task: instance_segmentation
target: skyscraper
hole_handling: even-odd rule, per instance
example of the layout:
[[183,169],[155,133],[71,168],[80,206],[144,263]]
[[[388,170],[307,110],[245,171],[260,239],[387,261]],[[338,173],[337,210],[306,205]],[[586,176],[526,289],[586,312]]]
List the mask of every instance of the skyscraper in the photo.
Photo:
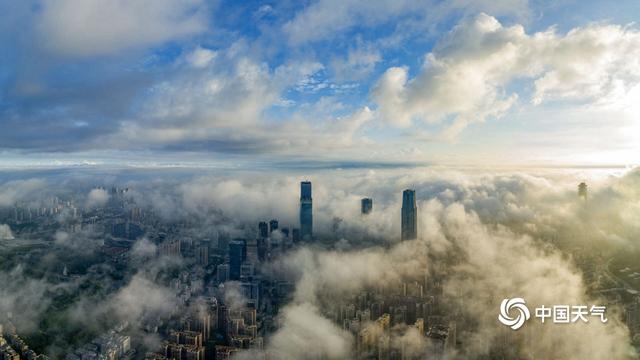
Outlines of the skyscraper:
[[363,198],[361,201],[361,213],[363,214],[367,214],[371,213],[373,206],[373,200],[370,198]]
[[269,233],[270,233],[278,229],[279,225],[278,220],[277,220],[274,219],[269,221]]
[[313,235],[313,226],[312,203],[312,186],[310,181],[302,181],[301,184],[300,211],[300,235],[303,240],[310,240]]
[[585,182],[581,182],[578,186],[578,193],[579,197],[585,201],[587,200],[587,196],[588,190],[587,185]]
[[236,239],[229,243],[229,278],[232,280],[238,280],[240,279],[242,263],[246,260],[246,241],[243,239]]
[[407,189],[403,191],[403,196],[401,216],[401,240],[411,240],[417,238],[417,209],[415,195],[415,190]]
[[269,230],[268,225],[267,223],[263,221],[264,222],[259,222],[258,229],[259,227],[259,237],[262,238],[267,238],[269,235]]

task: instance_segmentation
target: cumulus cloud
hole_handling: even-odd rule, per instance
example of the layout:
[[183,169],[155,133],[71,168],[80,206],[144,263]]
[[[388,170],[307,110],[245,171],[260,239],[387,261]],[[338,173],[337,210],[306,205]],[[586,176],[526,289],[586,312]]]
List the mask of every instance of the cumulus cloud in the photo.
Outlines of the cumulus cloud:
[[[273,264],[272,271],[290,273],[296,281],[295,295],[290,306],[296,310],[296,319],[287,318],[287,309],[283,309],[284,319],[282,329],[301,318],[320,315],[329,319],[334,309],[353,300],[364,291],[394,286],[417,279],[436,279],[443,281],[444,297],[448,312],[461,314],[456,320],[465,325],[464,338],[452,358],[474,358],[496,351],[505,335],[503,327],[495,319],[502,298],[521,296],[532,306],[556,304],[599,304],[604,300],[589,295],[582,273],[560,250],[599,243],[615,253],[603,236],[581,237],[594,229],[581,230],[588,221],[581,217],[583,205],[576,198],[574,184],[569,188],[543,177],[525,175],[491,176],[482,175],[462,176],[454,173],[421,175],[415,174],[394,178],[393,183],[413,182],[422,194],[419,203],[420,239],[394,244],[390,249],[370,247],[361,250],[329,251],[302,249]],[[611,306],[609,324],[592,323],[570,327],[546,326],[532,322],[526,335],[529,340],[521,344],[515,352],[536,358],[556,357],[574,359],[606,357],[620,359],[632,358],[633,354],[627,329],[616,315],[615,306]],[[403,346],[423,355],[430,345],[427,340],[417,341],[414,329],[398,329],[391,341],[399,347]],[[601,216],[596,226],[606,229],[636,227],[632,224],[608,223],[612,218]],[[554,245],[540,241],[551,227],[563,239]],[[296,348],[309,346],[329,340],[329,335],[317,334]],[[613,200],[617,209],[624,204],[631,205],[638,197],[634,195]],[[375,211],[393,211],[392,217],[397,217],[397,204],[392,208]],[[613,179],[606,186],[621,187],[619,180]],[[637,177],[635,172],[625,176],[623,183]],[[290,349],[284,356],[303,356]],[[349,358],[349,352],[342,352],[337,358]],[[574,236],[580,237],[581,245],[573,243]],[[605,212],[614,217],[616,212],[610,209]],[[599,204],[593,204],[593,211],[598,211]],[[272,342],[267,349],[278,346]],[[326,350],[318,349],[328,357]],[[346,221],[359,221],[354,217]]]
[[[640,171],[630,171],[622,176],[589,176],[589,201],[585,203],[576,196],[576,184],[587,176],[574,170],[538,170],[468,171],[434,167],[411,169],[317,171],[305,175],[276,172],[238,172],[199,177],[145,181],[130,180],[132,199],[146,199],[149,190],[136,189],[146,186],[162,194],[163,201],[145,202],[152,214],[164,206],[169,220],[185,213],[195,223],[211,217],[212,210],[231,218],[225,225],[255,236],[256,220],[280,219],[284,223],[296,224],[299,179],[310,178],[314,185],[314,227],[322,240],[335,246],[323,249],[322,242],[295,250],[262,269],[269,274],[276,274],[296,284],[291,301],[280,309],[278,329],[266,342],[266,351],[285,359],[297,359],[319,354],[331,359],[353,358],[355,339],[335,321],[336,308],[351,303],[361,293],[382,288],[394,289],[404,283],[438,280],[442,286],[444,313],[457,323],[460,342],[452,358],[490,357],[496,346],[514,341],[512,356],[538,358],[633,358],[629,335],[615,304],[597,296],[591,291],[599,285],[586,277],[576,258],[582,253],[596,253],[605,258],[620,253],[638,251],[640,183]],[[143,238],[134,245],[133,253],[140,255],[135,267],[138,271],[105,293],[75,302],[68,315],[86,327],[107,314],[115,314],[114,319],[129,319],[135,323],[147,314],[169,315],[176,309],[176,294],[160,280],[169,263],[167,259],[145,262],[155,247]],[[609,322],[603,325],[596,321],[584,325],[548,326],[531,321],[526,324],[526,342],[510,336],[496,319],[500,300],[515,296],[523,296],[530,306],[561,304],[585,305],[607,303]],[[401,190],[415,187],[418,197],[420,237],[414,241],[399,242]],[[391,346],[417,354],[428,352],[431,344],[416,333],[415,328],[398,326],[391,331]],[[244,301],[236,284],[227,283],[224,302],[241,305]],[[365,217],[359,213],[359,198],[374,197],[374,211]],[[20,309],[13,295],[2,293],[8,299],[2,310]],[[217,223],[202,221],[202,230],[208,234],[221,228]],[[57,241],[69,241],[68,235],[59,234]],[[37,323],[40,310],[29,323]]]
[[382,61],[382,56],[380,52],[371,46],[361,44],[360,46],[351,49],[350,48],[345,58],[334,58],[331,62],[331,67],[333,74],[338,81],[347,81],[362,80],[371,74],[375,68],[376,64]]
[[374,112],[365,106],[345,109],[339,107],[340,115],[323,107],[327,103],[322,98],[311,107],[315,109],[322,108],[320,112],[310,111],[308,107],[287,115],[282,119],[270,119],[264,114],[281,100],[281,95],[288,89],[324,69],[318,62],[298,62],[286,63],[274,68],[245,56],[243,51],[231,49],[215,52],[200,48],[182,57],[176,64],[179,69],[149,90],[141,106],[143,110],[140,117],[122,122],[117,132],[104,137],[99,141],[120,148],[144,149],[149,147],[170,150],[215,151],[225,153],[256,154],[292,154],[311,147],[319,151],[351,149],[356,145],[366,143],[357,132],[374,118]]
[[27,202],[37,200],[42,193],[42,190],[45,188],[46,182],[40,179],[29,179],[25,180],[18,180],[10,181],[0,184],[0,207],[14,206],[18,201]]
[[57,230],[53,236],[55,245],[66,251],[72,251],[77,254],[90,254],[96,250],[99,246],[103,245],[103,240],[100,236],[100,234],[95,233],[85,230],[75,233],[69,233],[65,231]]
[[146,334],[142,330],[145,319],[163,319],[169,316],[179,309],[181,305],[176,296],[176,290],[161,284],[158,279],[152,279],[156,275],[146,271],[155,266],[170,266],[164,259],[154,264],[137,264],[137,269],[141,271],[128,278],[121,284],[113,284],[108,278],[104,278],[99,281],[105,286],[114,286],[110,291],[101,291],[96,294],[86,294],[76,299],[70,304],[64,320],[73,326],[90,331],[98,333],[108,330],[112,326],[119,325],[124,322],[130,323],[132,335],[137,335],[143,338],[152,337],[141,340],[155,343],[153,334]]
[[99,188],[95,188],[88,193],[85,206],[88,208],[93,208],[100,207],[105,205],[109,199],[109,193],[105,189]]
[[241,309],[246,305],[247,301],[246,297],[244,296],[241,283],[237,281],[229,281],[221,285],[223,292],[222,294],[224,303],[229,309],[234,310]]
[[23,331],[34,331],[37,327],[39,318],[51,301],[45,296],[47,289],[45,281],[25,277],[23,267],[17,267],[9,272],[0,272],[0,319],[13,319],[14,315],[19,320],[18,324]]
[[204,14],[204,2],[200,0],[174,1],[170,0],[150,1],[146,0],[122,1],[90,0],[91,1],[65,0],[63,1],[44,1],[39,14],[38,29],[44,45],[59,54],[71,56],[83,56],[112,55],[124,50],[149,47],[185,36],[202,32],[207,29],[206,18]]
[[170,314],[174,311],[177,305],[177,300],[173,291],[166,287],[160,285],[139,274],[132,278],[130,282],[118,292],[108,304],[110,311],[115,311],[115,314],[122,320],[140,320],[143,315],[156,316]]
[[130,255],[133,260],[142,260],[149,259],[157,255],[157,245],[152,242],[146,237],[143,237],[135,242],[131,250]]
[[[268,181],[250,184],[234,179],[217,180],[207,177],[202,177],[180,185],[181,200],[184,207],[191,213],[201,213],[213,209],[219,209],[227,216],[233,219],[245,218],[254,220],[263,219],[277,213],[282,215],[286,221],[294,221],[297,207],[295,202],[297,185],[293,178],[270,182]],[[247,204],[253,205],[247,208]]]
[[[531,304],[595,304],[600,300],[587,296],[580,272],[562,258],[560,253],[541,250],[528,238],[515,235],[508,230],[488,231],[473,213],[466,212],[461,205],[453,204],[443,210],[442,214],[448,239],[453,239],[464,254],[464,263],[453,269],[453,275],[445,285],[445,290],[455,299],[474,297],[464,303],[464,311],[480,323],[476,332],[470,336],[468,348],[461,349],[461,356],[471,356],[483,351],[484,343],[496,338],[501,330],[495,320],[498,299],[513,297],[514,293],[525,298]],[[595,355],[623,359],[633,352],[628,342],[628,331],[618,319],[613,319],[608,326],[593,321],[587,326],[579,326],[571,329],[559,327],[544,327],[534,323],[530,334],[536,341],[524,346],[523,352],[530,354],[535,358],[547,356],[556,356],[569,359],[579,359]]]
[[351,334],[341,329],[329,320],[321,315],[318,309],[309,304],[300,304],[286,307],[282,312],[281,316],[283,325],[272,337],[269,344],[269,348],[278,358],[287,359],[307,359],[320,356],[330,359],[344,359],[350,357],[353,344],[353,339]]
[[[218,159],[231,161],[227,155],[298,158],[309,149],[315,158],[410,160],[437,160],[439,149],[433,152],[420,140],[451,139],[471,123],[505,115],[519,100],[536,104],[559,100],[607,103],[623,97],[637,82],[637,32],[634,27],[601,24],[585,25],[563,34],[553,29],[528,34],[521,25],[502,25],[516,22],[528,26],[528,1],[348,1],[318,0],[300,6],[262,5],[250,10],[241,4],[224,3],[220,8],[224,14],[245,12],[261,20],[254,32],[240,25],[239,17],[229,17],[228,29],[210,30],[214,5],[202,0],[64,1],[14,2],[0,1],[3,34],[0,39],[8,52],[0,65],[7,70],[0,87],[7,100],[0,109],[5,131],[0,134],[0,143],[9,150],[96,151],[87,157],[119,157],[118,151],[132,151],[141,156],[156,157],[155,151],[162,150],[181,155],[208,157],[209,152],[223,154]],[[419,118],[429,123],[411,139],[368,120],[377,116],[393,124],[406,127]],[[575,114],[576,121],[562,113],[549,123],[567,124],[601,116],[621,120],[617,113]],[[422,69],[414,69],[406,57],[430,49]],[[619,143],[609,131],[605,145],[613,156]],[[372,89],[369,77],[383,67],[388,70]],[[507,126],[504,133],[521,130],[530,136],[525,125]],[[627,105],[636,106],[639,86],[634,95],[626,99]],[[624,131],[627,149],[638,142]],[[461,19],[465,19],[449,33],[442,32]],[[324,99],[334,96],[340,103],[327,104]],[[365,137],[365,133],[376,138],[378,146]],[[602,131],[601,126],[592,126],[594,134]],[[492,15],[474,17],[480,10]],[[315,42],[331,39],[331,46]],[[356,131],[345,124],[360,124]],[[547,7],[532,3],[541,12]],[[527,148],[541,148],[538,142]],[[534,123],[521,118],[520,124]],[[550,141],[547,133],[541,141]]]
[[13,234],[9,225],[4,224],[0,224],[0,240],[13,240],[14,238]]
[[43,315],[51,304],[53,295],[74,291],[76,284],[72,282],[63,284],[53,284],[42,278],[35,278],[29,274],[30,270],[26,269],[24,264],[19,264],[8,271],[0,270],[0,322],[4,323],[8,320],[12,322],[21,333],[31,333],[37,331],[39,327],[39,323]]
[[[353,134],[350,127],[344,128],[334,125],[350,123],[351,115],[343,119],[332,117],[327,122],[314,118],[288,117],[282,121],[270,122],[263,113],[281,100],[281,94],[288,88],[323,69],[322,65],[316,62],[293,62],[274,67],[246,56],[246,50],[239,46],[216,52],[199,48],[187,54],[177,61],[177,70],[167,75],[165,80],[156,84],[148,90],[141,106],[143,110],[140,117],[122,122],[117,132],[102,139],[105,143],[122,148],[141,148],[156,147],[175,150],[213,151],[252,154],[270,152],[280,152],[295,147],[306,146],[311,140],[317,146],[334,135],[343,139]],[[314,139],[317,133],[333,132],[321,140]],[[315,128],[321,128],[321,132],[312,132]],[[358,117],[358,110],[353,115]]]
[[[484,11],[499,15],[511,15],[520,18],[527,18],[529,11],[527,0],[507,1],[486,1],[468,0],[448,2],[426,1],[419,2],[386,0],[373,2],[357,0],[342,1],[328,0],[321,0],[313,3],[298,12],[294,18],[284,24],[283,30],[289,37],[289,41],[294,45],[327,39],[348,31],[357,26],[368,27],[385,23],[409,15],[418,17],[426,24],[437,23],[456,13],[471,14]],[[412,26],[404,26],[408,29]]]
[[185,60],[191,65],[197,68],[201,68],[205,67],[210,64],[213,59],[217,56],[217,52],[209,49],[201,48],[203,47],[199,47],[187,55]]
[[595,24],[573,29],[565,34],[559,34],[553,29],[528,35],[521,25],[505,27],[494,17],[483,14],[462,22],[441,39],[426,57],[420,74],[409,79],[407,67],[392,67],[386,71],[371,92],[378,105],[382,118],[398,126],[410,126],[415,119],[432,123],[447,123],[439,136],[446,139],[452,139],[469,124],[504,115],[518,99],[519,93],[507,90],[514,81],[523,80],[531,81],[534,89],[531,100],[534,104],[554,100],[578,100],[593,103],[610,101],[612,96],[627,92],[640,81],[638,56],[628,56],[638,52],[640,35],[636,30],[624,26]]

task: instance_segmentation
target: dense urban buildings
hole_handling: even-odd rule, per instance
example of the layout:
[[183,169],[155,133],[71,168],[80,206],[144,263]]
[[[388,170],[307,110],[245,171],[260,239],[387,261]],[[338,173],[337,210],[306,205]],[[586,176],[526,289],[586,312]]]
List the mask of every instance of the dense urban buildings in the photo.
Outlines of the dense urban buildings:
[[[105,232],[99,250],[107,264],[125,269],[140,261],[136,244],[145,243],[153,249],[144,261],[179,261],[175,274],[170,276],[168,284],[174,291],[179,304],[168,317],[144,316],[142,321],[143,335],[161,338],[161,343],[154,348],[148,348],[140,343],[138,325],[123,321],[66,351],[64,359],[74,360],[95,359],[185,359],[202,360],[231,358],[235,352],[263,349],[263,340],[276,326],[277,309],[289,301],[294,284],[288,279],[262,273],[262,266],[277,261],[302,245],[301,240],[313,237],[311,182],[303,181],[301,185],[300,206],[300,229],[282,225],[278,219],[259,221],[247,238],[235,237],[225,231],[218,231],[213,239],[190,234],[188,224],[166,224],[151,211],[140,208],[126,195],[128,190],[115,188],[109,190],[110,200],[97,208],[77,208],[72,201],[63,202],[57,198],[50,202],[50,207],[34,210],[17,204],[9,214],[12,226],[17,229],[28,224],[43,226],[55,222],[60,213],[73,214],[62,222],[71,235],[86,231]],[[392,344],[379,345],[392,335],[390,324],[436,324],[430,298],[423,290],[431,286],[427,283],[406,283],[392,289],[373,289],[354,303],[338,303],[326,310],[338,324],[358,339],[357,356],[363,358],[373,354],[379,358],[409,357]],[[47,359],[44,355],[36,355],[17,334],[9,319],[5,319],[4,337],[0,337],[0,359]],[[365,198],[360,203],[363,215],[372,212],[372,198]],[[65,264],[58,281],[68,281],[75,277]],[[411,198],[404,201],[414,202],[411,216],[416,217],[415,198],[411,192]],[[419,304],[418,314],[412,305],[407,306],[411,301]],[[420,325],[421,336],[427,336],[427,329]],[[7,237],[5,241],[15,241],[14,236]],[[144,298],[129,300],[145,302]],[[27,236],[19,231],[17,236]]]
[[640,14],[640,0],[605,1],[583,0],[270,0],[0,0],[0,360],[640,360]]
[[[313,295],[321,306],[313,310],[322,325],[328,320],[343,339],[352,339],[352,349],[340,359],[444,359],[468,346],[469,331],[474,331],[476,325],[465,312],[466,296],[448,293],[445,287],[453,264],[465,261],[456,250],[444,256],[421,253],[434,242],[417,237],[418,206],[415,189],[403,190],[401,209],[394,200],[379,207],[394,218],[401,211],[401,236],[391,236],[375,250],[365,247],[349,252],[356,260],[336,255],[346,243],[343,236],[355,238],[362,227],[371,226],[372,198],[345,198],[343,209],[361,209],[347,221],[335,216],[315,233],[313,245],[302,242],[301,229],[290,226],[291,216],[280,218],[277,210],[251,222],[228,218],[218,212],[195,214],[200,220],[171,221],[156,214],[157,209],[142,206],[125,191],[112,187],[108,201],[97,207],[86,207],[71,196],[65,199],[55,197],[32,203],[17,203],[0,212],[0,223],[6,223],[0,249],[9,262],[19,259],[32,271],[42,266],[41,255],[54,270],[47,273],[52,283],[46,293],[52,303],[35,337],[31,331],[22,333],[14,326],[30,313],[0,314],[0,359],[84,359],[215,360],[246,356],[261,360],[280,360],[279,352],[273,349],[273,341],[294,341],[293,334],[284,340],[279,336],[287,327],[289,310],[298,306],[295,297]],[[620,317],[631,333],[640,338],[640,299],[634,285],[640,276],[631,263],[623,266],[582,249],[572,249],[573,256],[591,290],[607,295],[621,309]],[[371,256],[381,254],[362,274],[366,278],[380,266],[402,268],[411,263],[409,274],[394,273],[380,282],[378,277],[353,288],[348,279],[355,274],[341,272],[359,264],[360,256]],[[69,314],[68,306],[90,301],[94,292],[98,301],[116,301],[114,308],[96,309],[97,315],[82,307],[79,314],[91,314],[93,325],[79,333],[61,314]],[[507,332],[491,346],[491,356],[485,358],[514,358],[514,347],[520,340]],[[300,199],[311,200],[310,182],[302,182]],[[22,242],[30,246],[30,253],[12,252],[11,247]],[[82,239],[81,248],[70,248],[66,242],[73,236]],[[580,217],[591,207],[574,198]],[[310,272],[294,273],[281,272],[292,266],[301,266]],[[47,345],[62,338],[69,343],[55,350]],[[127,288],[136,283],[142,288],[134,295]],[[295,213],[297,200],[292,197],[289,206]],[[556,238],[549,237],[548,245],[557,244]],[[214,221],[201,227],[202,218]],[[394,254],[396,244],[405,251]],[[424,345],[418,348],[411,346],[414,341]],[[132,313],[126,312],[139,306],[143,308]],[[321,264],[329,269],[314,268]]]

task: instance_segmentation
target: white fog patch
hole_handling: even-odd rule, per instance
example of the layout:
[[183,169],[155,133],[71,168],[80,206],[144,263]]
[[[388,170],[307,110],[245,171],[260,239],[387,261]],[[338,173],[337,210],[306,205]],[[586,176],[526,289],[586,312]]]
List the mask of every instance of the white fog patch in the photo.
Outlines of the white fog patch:
[[9,225],[5,224],[0,224],[0,240],[12,240],[15,238],[11,229]]
[[97,188],[91,190],[87,196],[86,203],[86,207],[91,209],[92,208],[100,207],[105,205],[109,199],[109,193],[105,189]]

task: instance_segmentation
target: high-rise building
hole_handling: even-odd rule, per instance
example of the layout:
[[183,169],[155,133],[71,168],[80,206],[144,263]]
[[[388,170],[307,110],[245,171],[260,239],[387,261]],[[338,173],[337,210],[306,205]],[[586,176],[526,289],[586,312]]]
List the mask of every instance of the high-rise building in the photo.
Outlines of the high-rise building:
[[216,267],[217,279],[218,283],[223,283],[229,280],[229,264],[221,264]]
[[373,200],[370,198],[363,198],[361,201],[361,213],[364,214],[370,214],[373,208]]
[[208,240],[206,241],[200,241],[197,246],[195,250],[198,264],[203,266],[207,266],[209,263],[209,242]]
[[268,249],[267,239],[265,238],[261,238],[257,239],[257,249],[258,259],[259,261],[263,261],[267,259]]
[[259,256],[258,243],[260,239],[247,239],[246,244],[246,261],[255,264],[259,261]]
[[230,238],[229,234],[225,232],[218,232],[218,242],[217,240],[218,245],[217,246],[219,250],[226,253],[228,250]]
[[273,232],[273,231],[277,230],[279,225],[278,220],[277,220],[274,219],[269,221],[269,233]]
[[417,238],[417,209],[415,195],[415,190],[407,189],[403,191],[403,197],[401,215],[401,240],[411,240]]
[[303,240],[310,240],[313,236],[313,226],[312,203],[312,185],[310,181],[302,181],[301,184],[300,209],[300,235]]
[[585,182],[581,182],[578,186],[578,193],[579,197],[586,201],[587,199],[588,190],[587,185]]
[[262,238],[267,238],[269,234],[269,228],[267,222],[262,221],[264,222],[260,222],[258,227],[259,229],[259,237]]
[[243,239],[236,239],[229,243],[229,278],[232,280],[239,280],[241,276],[241,270],[242,264],[246,259],[246,241]]

